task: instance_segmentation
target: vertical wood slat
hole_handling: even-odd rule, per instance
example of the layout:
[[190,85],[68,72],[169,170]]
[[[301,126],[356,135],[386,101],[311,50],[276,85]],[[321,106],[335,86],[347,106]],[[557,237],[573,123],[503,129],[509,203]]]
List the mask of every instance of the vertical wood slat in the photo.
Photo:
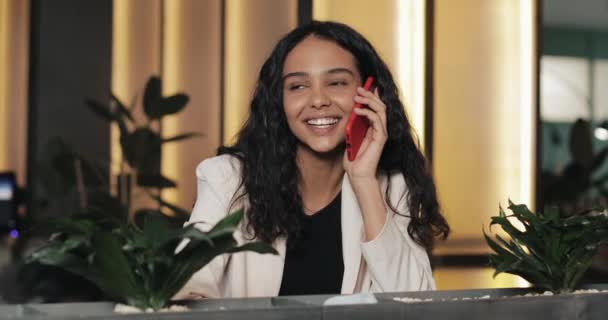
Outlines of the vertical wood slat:
[[224,143],[231,143],[240,128],[248,113],[249,104],[257,77],[262,64],[278,40],[298,24],[297,11],[298,5],[297,0],[261,0],[255,1],[225,0],[226,3],[224,87]]
[[26,178],[27,148],[28,83],[29,45],[29,20],[30,0],[0,0],[0,151],[0,171],[11,171],[15,172],[18,183],[23,186]]
[[165,144],[163,148],[162,173],[178,183],[178,189],[162,191],[166,201],[176,203],[189,210],[192,206],[196,197],[196,182],[195,169],[198,163],[204,159],[215,155],[217,149],[221,143],[221,119],[222,24],[222,0],[199,1],[195,0],[164,0],[163,61],[164,94],[168,95],[183,92],[190,96],[190,101],[186,108],[176,115],[166,117],[163,121],[163,136],[168,137],[187,132],[198,132],[204,136],[179,142]]

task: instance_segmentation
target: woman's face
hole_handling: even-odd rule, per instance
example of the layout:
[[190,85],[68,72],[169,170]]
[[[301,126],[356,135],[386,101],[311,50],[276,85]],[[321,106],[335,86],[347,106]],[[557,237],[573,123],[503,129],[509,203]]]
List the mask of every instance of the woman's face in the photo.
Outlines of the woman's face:
[[355,58],[350,52],[340,47],[336,43],[313,36],[309,36],[295,46],[287,56],[283,68],[283,103],[289,127],[292,132],[298,139],[301,147],[307,148],[317,153],[325,153],[330,152],[341,146],[345,138],[344,132],[346,123],[353,107],[357,87],[361,85],[361,77],[356,66]]

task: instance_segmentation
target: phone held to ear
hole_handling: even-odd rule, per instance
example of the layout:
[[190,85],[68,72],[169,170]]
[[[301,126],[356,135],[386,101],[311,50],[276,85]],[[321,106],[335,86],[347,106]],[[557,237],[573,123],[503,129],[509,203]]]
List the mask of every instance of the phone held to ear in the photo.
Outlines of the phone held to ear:
[[[355,159],[359,149],[370,125],[370,123],[367,117],[358,115],[354,111],[355,108],[363,108],[366,106],[356,103],[355,104],[347,122],[345,132],[346,145],[348,160],[352,161]],[[373,84],[373,77],[369,76],[366,80],[363,88],[368,91],[373,91],[375,87]]]

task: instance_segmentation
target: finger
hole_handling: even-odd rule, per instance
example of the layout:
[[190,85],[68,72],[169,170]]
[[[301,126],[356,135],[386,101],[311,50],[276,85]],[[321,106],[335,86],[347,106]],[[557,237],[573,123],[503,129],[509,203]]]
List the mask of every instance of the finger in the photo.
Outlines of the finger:
[[352,110],[359,115],[366,116],[372,124],[376,130],[383,133],[387,133],[386,115],[383,113],[379,113],[367,108],[356,108]]
[[374,92],[369,91],[359,87],[358,90],[359,95],[370,99],[374,101],[383,108],[384,108],[385,110],[386,106],[380,98],[377,89],[374,90]]
[[370,121],[372,128],[386,137],[387,133],[386,127],[381,118],[377,113],[371,110],[363,108],[355,108],[353,111],[357,114],[363,116],[364,116]]
[[[355,101],[359,103],[366,104],[368,107],[376,112],[381,113],[385,113],[386,111],[386,105],[381,101],[379,97],[368,91],[364,91],[366,92],[361,95],[356,95],[355,97]],[[362,98],[366,100],[363,100],[356,97],[358,97]]]
[[367,105],[368,107],[376,112],[380,112],[385,113],[386,111],[386,107],[383,102],[379,101],[376,97],[371,98],[366,96],[355,96],[354,98],[355,102],[357,102],[361,104]]
[[367,105],[371,110],[379,115],[381,119],[383,124],[386,125],[386,112],[384,104],[379,105],[379,101],[373,100],[367,97],[357,96],[355,96],[355,102],[359,102],[358,103]]

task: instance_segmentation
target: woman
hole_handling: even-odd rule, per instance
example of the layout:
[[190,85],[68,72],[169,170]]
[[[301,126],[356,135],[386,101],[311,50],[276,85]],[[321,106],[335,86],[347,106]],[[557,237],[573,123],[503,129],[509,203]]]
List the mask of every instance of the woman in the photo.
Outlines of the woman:
[[[340,23],[316,21],[294,30],[281,39],[261,69],[248,119],[233,146],[220,148],[218,156],[204,161],[197,167],[198,197],[190,221],[208,228],[230,212],[244,207],[246,220],[235,236],[241,243],[255,238],[273,244],[280,255],[262,255],[250,252],[220,256],[193,276],[177,297],[240,297],[306,294],[428,290],[435,288],[427,253],[432,247],[434,236],[447,236],[449,228],[439,210],[434,184],[413,135],[391,73],[367,40],[349,27]],[[345,126],[351,111],[368,118],[371,125],[355,160],[348,161],[345,150]],[[362,81],[369,76],[374,77],[377,88],[373,93],[361,88]],[[352,110],[355,102],[369,107]]]

